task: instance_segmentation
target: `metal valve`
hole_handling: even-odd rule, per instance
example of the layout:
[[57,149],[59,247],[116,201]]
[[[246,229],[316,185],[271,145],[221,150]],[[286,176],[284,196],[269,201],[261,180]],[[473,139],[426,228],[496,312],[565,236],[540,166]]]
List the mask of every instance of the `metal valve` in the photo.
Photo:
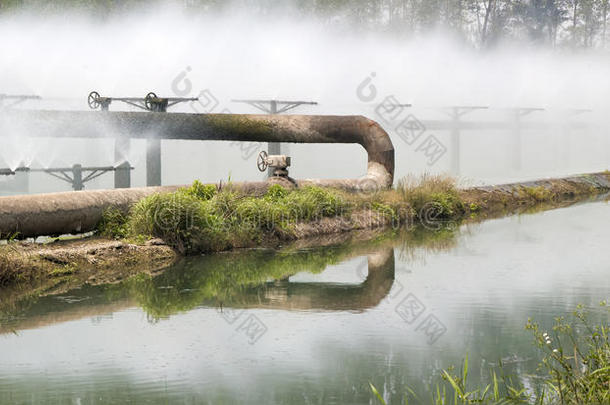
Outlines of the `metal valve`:
[[174,106],[179,103],[197,101],[199,98],[193,98],[159,97],[153,92],[149,92],[144,98],[132,97],[103,97],[97,91],[93,91],[88,95],[87,102],[90,108],[95,110],[100,108],[106,112],[113,101],[119,101],[144,110],[155,112],[167,112],[168,107]]
[[287,168],[291,165],[291,157],[284,155],[270,155],[265,151],[261,151],[258,156],[257,161],[257,165],[258,169],[262,172],[266,171],[268,167],[274,168],[273,176],[283,177],[288,177],[288,172]]

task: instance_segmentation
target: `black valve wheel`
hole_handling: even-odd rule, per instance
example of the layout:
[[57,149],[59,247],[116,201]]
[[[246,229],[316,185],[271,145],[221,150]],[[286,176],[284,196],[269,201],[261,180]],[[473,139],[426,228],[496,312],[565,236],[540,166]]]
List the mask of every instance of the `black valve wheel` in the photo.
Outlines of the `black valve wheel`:
[[94,110],[99,108],[101,105],[100,99],[101,97],[99,93],[95,91],[93,91],[88,95],[87,102],[90,108]]
[[154,111],[156,107],[156,105],[155,101],[158,97],[157,96],[154,92],[149,92],[146,96],[144,101],[145,107],[146,109],[150,111]]
[[259,171],[264,172],[268,167],[268,163],[267,161],[268,155],[266,151],[261,151],[258,156],[257,161],[257,166],[259,170]]

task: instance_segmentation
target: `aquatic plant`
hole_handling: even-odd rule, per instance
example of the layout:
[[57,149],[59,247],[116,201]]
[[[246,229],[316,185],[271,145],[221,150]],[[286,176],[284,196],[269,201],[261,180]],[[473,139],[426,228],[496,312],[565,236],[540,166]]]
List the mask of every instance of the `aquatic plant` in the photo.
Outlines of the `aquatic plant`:
[[593,323],[590,319],[590,314],[580,304],[568,319],[561,317],[556,318],[555,323],[551,331],[547,332],[542,330],[539,324],[529,319],[526,328],[532,331],[539,349],[545,354],[539,367],[548,374],[546,383],[553,398],[562,404],[599,404],[610,403],[610,326],[607,319],[610,314],[610,308],[605,301],[600,304],[606,316],[598,323]]
[[[443,405],[454,404],[495,404],[502,403],[547,405],[558,404],[565,405],[606,404],[610,403],[610,326],[608,322],[610,308],[604,300],[600,305],[602,310],[602,316],[598,322],[591,321],[589,312],[580,304],[569,318],[557,317],[551,331],[544,331],[537,322],[529,320],[525,328],[533,333],[535,345],[539,348],[541,356],[539,370],[547,374],[540,377],[541,381],[536,387],[526,387],[516,378],[507,373],[502,362],[497,368],[489,370],[490,382],[482,387],[471,387],[468,383],[468,356],[466,356],[458,372],[452,367],[442,371],[441,378],[432,389],[428,401],[420,397],[408,386],[404,398],[405,405],[412,399],[419,403],[426,403]],[[371,392],[382,405],[386,403],[376,387],[370,382]]]

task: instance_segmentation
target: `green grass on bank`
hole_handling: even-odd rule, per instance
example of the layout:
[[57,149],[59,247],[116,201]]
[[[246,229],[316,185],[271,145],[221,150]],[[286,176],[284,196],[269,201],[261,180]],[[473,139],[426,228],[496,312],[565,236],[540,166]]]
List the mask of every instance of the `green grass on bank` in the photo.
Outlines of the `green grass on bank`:
[[332,233],[334,229],[326,229],[337,225],[331,222],[320,224],[320,219],[339,217],[349,221],[353,211],[367,212],[379,222],[398,225],[420,215],[431,220],[455,217],[464,214],[464,205],[452,180],[437,176],[427,176],[418,181],[408,180],[399,183],[396,189],[372,193],[349,193],[336,189],[307,186],[295,189],[286,189],[279,185],[271,185],[263,196],[243,195],[238,189],[228,186],[219,191],[214,185],[204,185],[196,180],[191,186],[172,193],[152,195],[138,202],[127,215],[115,210],[106,211],[98,228],[103,236],[141,241],[156,237],[161,239],[182,253],[191,253],[217,251],[256,244],[267,238],[286,240],[296,238],[295,227],[299,224],[317,222],[320,233]]
[[278,185],[271,185],[264,196],[250,196],[241,194],[238,190],[228,187],[218,191],[214,185],[204,185],[197,181],[192,186],[173,193],[152,195],[138,202],[126,216],[117,211],[106,211],[99,229],[103,235],[123,238],[158,237],[181,252],[188,253],[224,250],[236,246],[246,246],[251,243],[258,242],[267,235],[289,239],[291,235],[291,228],[295,223],[315,221],[325,217],[343,216],[348,213],[350,208],[346,200],[339,193],[332,190],[309,186],[290,191]]
[[424,175],[419,178],[408,176],[398,181],[395,191],[398,195],[399,201],[403,202],[412,209],[417,216],[429,215],[429,218],[446,219],[454,218],[461,215],[466,211],[465,202],[461,197],[457,188],[455,179],[446,176],[436,175]]
[[[395,188],[371,193],[352,193],[337,189],[312,186],[288,189],[276,184],[270,186],[264,194],[255,196],[244,193],[230,184],[219,190],[215,185],[205,185],[196,180],[192,186],[171,193],[150,195],[139,202],[126,214],[113,209],[105,212],[98,229],[103,236],[125,239],[140,243],[152,238],[160,238],[183,254],[219,251],[240,247],[259,245],[266,241],[291,240],[299,237],[341,232],[347,229],[359,229],[390,225],[395,229],[400,226],[418,223],[428,229],[439,231],[455,225],[465,217],[491,216],[495,211],[503,214],[546,204],[549,208],[566,199],[591,196],[603,190],[585,182],[574,182],[558,179],[533,187],[516,186],[508,190],[501,188],[489,191],[475,189],[459,190],[453,178],[440,175],[425,175],[418,178],[410,177],[399,180]],[[326,218],[339,218],[340,221],[322,221]],[[316,225],[304,230],[306,224]]]

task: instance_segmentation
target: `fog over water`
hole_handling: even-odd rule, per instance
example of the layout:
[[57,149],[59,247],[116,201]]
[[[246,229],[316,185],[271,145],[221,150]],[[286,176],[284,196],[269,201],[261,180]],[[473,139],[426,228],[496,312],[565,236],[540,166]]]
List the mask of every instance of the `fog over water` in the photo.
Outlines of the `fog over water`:
[[[35,15],[28,12],[0,17],[0,93],[41,95],[44,100],[23,102],[18,108],[87,109],[86,96],[92,90],[111,97],[142,97],[152,90],[159,96],[201,96],[200,103],[178,105],[169,111],[256,113],[254,107],[230,101],[243,98],[317,101],[320,105],[299,107],[293,113],[314,114],[362,114],[379,121],[391,135],[396,149],[397,178],[412,173],[452,171],[450,131],[428,128],[421,140],[433,135],[448,151],[435,161],[414,144],[409,144],[393,130],[409,113],[423,122],[449,119],[446,106],[489,106],[489,110],[479,110],[463,115],[462,121],[506,121],[506,128],[463,130],[460,139],[460,176],[464,184],[500,182],[608,169],[610,158],[606,118],[610,110],[610,66],[608,55],[599,53],[556,51],[516,46],[483,51],[472,49],[440,32],[407,40],[380,33],[352,32],[339,25],[301,17],[290,12],[254,17],[247,9],[233,10],[229,13],[200,15],[169,6],[132,11],[109,19],[97,19],[76,14]],[[183,184],[197,178],[208,181],[227,179],[252,180],[262,178],[254,165],[259,146],[248,149],[222,142],[163,141],[163,184]],[[0,167],[63,167],[78,163],[88,166],[115,164],[112,140],[30,138],[16,129],[4,134],[0,154]],[[293,177],[357,177],[366,171],[366,153],[358,145],[292,145],[286,149],[293,158]],[[514,167],[514,134],[510,122],[515,107],[545,108],[522,117],[523,122],[542,122],[552,125],[521,130],[521,169]],[[145,185],[145,141],[133,141],[129,160],[135,168],[132,185]],[[42,174],[31,174],[30,189],[37,192],[69,189],[69,185]],[[396,102],[414,104],[389,121],[375,110],[390,95]],[[87,189],[112,187],[112,174],[87,184]],[[110,110],[134,110],[128,105],[113,103]],[[569,120],[586,124],[568,130]],[[592,110],[577,114],[570,109]],[[0,188],[9,179],[0,177]]]

